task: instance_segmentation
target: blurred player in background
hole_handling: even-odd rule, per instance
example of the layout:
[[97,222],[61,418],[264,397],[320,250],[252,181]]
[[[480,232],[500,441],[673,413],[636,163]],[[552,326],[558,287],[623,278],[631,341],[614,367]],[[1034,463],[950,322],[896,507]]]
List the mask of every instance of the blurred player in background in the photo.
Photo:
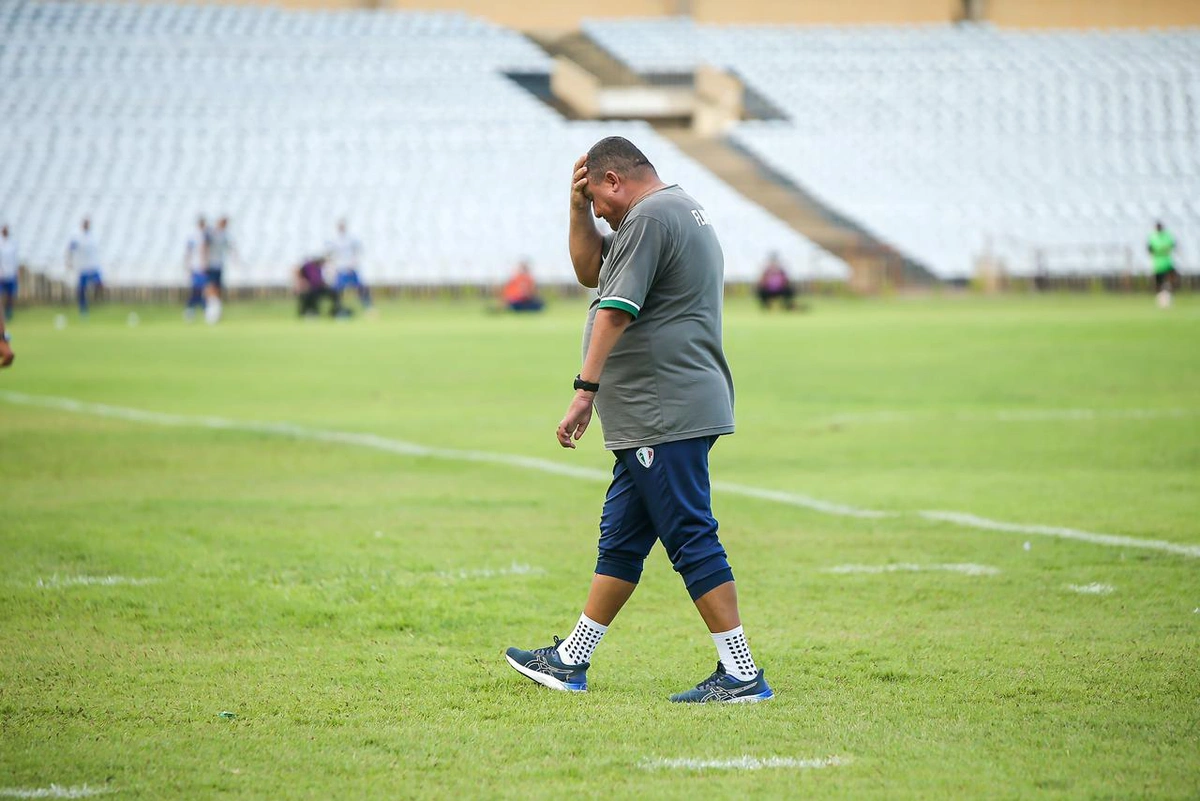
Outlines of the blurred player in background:
[[789,278],[777,253],[773,252],[768,255],[768,260],[758,283],[756,290],[761,305],[764,311],[770,309],[772,301],[779,300],[784,308],[789,311],[795,309],[795,291]]
[[19,257],[15,241],[11,238],[8,226],[0,227],[0,292],[3,296],[3,311],[7,319],[11,321],[13,317],[15,300],[18,290]]
[[[580,284],[599,290],[585,326],[583,365],[573,384],[576,392],[556,433],[560,446],[573,449],[589,425],[594,407],[600,414],[606,447],[614,452],[615,463],[600,522],[599,556],[583,613],[568,639],[530,651],[510,647],[505,656],[515,671],[555,690],[585,691],[592,652],[638,585],[645,559],[660,539],[711,634],[718,656],[717,670],[693,688],[671,696],[673,703],[754,702],[774,697],[760,669],[755,665],[741,625],[735,581],[712,514],[708,454],[720,435],[734,433],[732,378],[722,348],[723,253],[706,211],[677,185],[664,184],[644,154],[626,139],[611,136],[599,142],[575,164],[570,201],[569,252]],[[590,214],[606,221],[613,232],[602,237]]]
[[335,268],[334,291],[340,296],[347,288],[355,288],[364,311],[371,309],[371,297],[369,289],[362,280],[359,274],[362,252],[362,246],[360,240],[348,234],[346,220],[340,220],[337,227],[338,234],[327,246],[327,257]]
[[343,316],[340,294],[331,285],[327,274],[328,264],[326,257],[320,256],[306,260],[295,272],[295,286],[299,303],[298,312],[301,317],[317,316],[319,312],[319,302],[327,297],[331,302],[330,315],[334,317]]
[[544,307],[544,302],[539,296],[535,279],[533,278],[528,261],[522,260],[518,265],[517,270],[501,290],[501,299],[506,310],[517,312],[540,312]]
[[210,325],[215,324],[221,319],[224,296],[224,271],[228,261],[236,255],[235,245],[229,230],[228,217],[221,217],[215,226],[208,229],[205,238],[206,268],[207,283],[205,290],[205,319]]
[[94,285],[95,301],[100,299],[103,288],[99,247],[91,230],[90,219],[83,218],[80,235],[71,240],[68,246],[66,262],[68,271],[78,275],[78,304],[81,315],[87,316],[89,310],[88,289]]
[[197,221],[197,228],[187,239],[185,249],[184,266],[190,277],[190,292],[186,305],[184,315],[187,321],[193,321],[197,309],[205,308],[205,292],[208,281],[206,270],[207,265],[206,244],[207,227],[205,218],[201,215]]
[[1155,223],[1155,229],[1148,239],[1147,250],[1151,254],[1155,278],[1156,297],[1159,307],[1166,308],[1171,305],[1173,291],[1177,290],[1179,283],[1179,275],[1174,265],[1174,253],[1176,242],[1172,234],[1164,228],[1164,224],[1160,221]]
[[8,335],[5,322],[5,316],[2,310],[0,310],[0,368],[7,367],[14,361],[14,354],[11,348],[9,335]]

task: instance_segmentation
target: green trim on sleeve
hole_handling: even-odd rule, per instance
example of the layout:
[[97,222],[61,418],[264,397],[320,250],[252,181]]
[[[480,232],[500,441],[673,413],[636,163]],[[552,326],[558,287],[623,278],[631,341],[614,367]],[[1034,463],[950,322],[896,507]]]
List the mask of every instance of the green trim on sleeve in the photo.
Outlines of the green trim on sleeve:
[[633,304],[623,300],[612,298],[600,300],[598,307],[599,309],[610,308],[617,309],[629,313],[632,317],[637,318],[640,310]]

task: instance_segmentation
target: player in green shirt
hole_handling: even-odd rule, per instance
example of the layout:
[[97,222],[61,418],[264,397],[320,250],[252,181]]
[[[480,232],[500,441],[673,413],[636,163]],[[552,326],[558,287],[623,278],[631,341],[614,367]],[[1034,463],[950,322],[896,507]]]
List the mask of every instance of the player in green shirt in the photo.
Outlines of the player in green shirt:
[[1171,304],[1172,292],[1179,286],[1179,275],[1174,265],[1173,253],[1176,247],[1176,242],[1172,234],[1166,230],[1161,222],[1156,222],[1155,230],[1148,239],[1147,248],[1152,258],[1155,280],[1156,295],[1159,306],[1165,308]]

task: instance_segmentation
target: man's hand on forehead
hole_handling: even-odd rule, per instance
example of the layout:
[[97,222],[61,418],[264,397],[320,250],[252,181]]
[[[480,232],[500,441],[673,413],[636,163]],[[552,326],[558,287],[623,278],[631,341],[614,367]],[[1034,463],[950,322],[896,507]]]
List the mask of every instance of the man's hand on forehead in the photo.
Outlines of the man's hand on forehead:
[[586,162],[587,158],[586,154],[578,158],[574,166],[572,189],[571,197],[573,206],[581,210],[585,209],[591,205],[593,199],[589,188]]

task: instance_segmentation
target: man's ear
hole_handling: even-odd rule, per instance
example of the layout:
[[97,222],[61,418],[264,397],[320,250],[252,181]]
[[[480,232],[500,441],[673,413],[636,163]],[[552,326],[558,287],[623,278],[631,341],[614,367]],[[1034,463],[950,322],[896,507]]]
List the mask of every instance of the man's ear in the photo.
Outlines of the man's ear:
[[620,178],[615,172],[611,171],[606,171],[603,177],[602,184],[610,193],[614,193],[619,189],[620,183]]

